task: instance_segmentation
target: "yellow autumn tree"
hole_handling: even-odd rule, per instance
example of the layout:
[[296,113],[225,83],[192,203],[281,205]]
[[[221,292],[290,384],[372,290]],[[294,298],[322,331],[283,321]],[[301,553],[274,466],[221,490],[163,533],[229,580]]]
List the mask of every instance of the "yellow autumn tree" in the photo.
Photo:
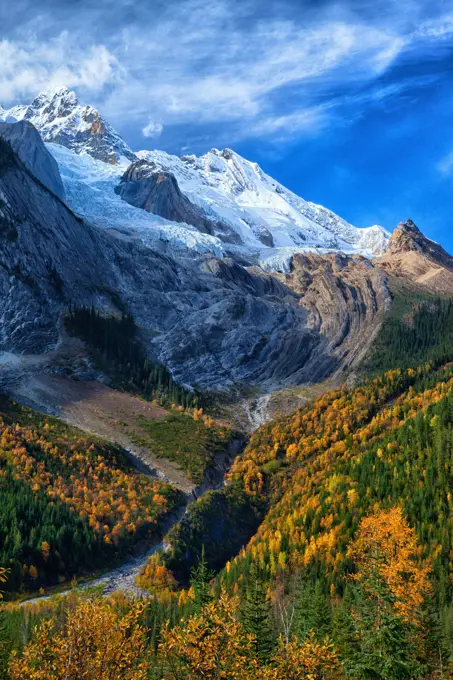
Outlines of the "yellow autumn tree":
[[379,575],[394,596],[396,613],[407,622],[417,624],[419,620],[420,607],[431,588],[429,580],[430,566],[420,561],[418,555],[416,534],[403,516],[400,507],[379,510],[361,521],[356,539],[352,545],[349,552],[359,570],[353,577],[370,589],[374,582],[373,575]]
[[279,639],[278,649],[270,663],[259,676],[260,680],[332,680],[341,677],[341,667],[336,652],[329,640],[319,641],[315,638],[315,633],[311,632],[301,644],[296,638],[287,641],[283,638]]
[[151,594],[159,596],[160,599],[166,599],[171,598],[177,589],[177,582],[173,574],[163,563],[160,553],[154,553],[148,560],[145,566],[136,579],[137,585],[141,588],[150,592]]
[[[8,571],[6,568],[0,567],[0,584],[6,583],[7,579]],[[0,599],[4,598],[3,597],[3,594],[1,590],[0,591]]]
[[221,679],[236,680],[256,680],[258,670],[252,649],[252,636],[247,635],[240,625],[237,613],[237,600],[222,593],[218,601],[207,605],[200,613],[191,617],[180,625],[170,630],[168,626],[164,630],[159,650],[165,680],[217,680]]
[[144,605],[140,603],[131,603],[119,610],[111,600],[97,598],[92,600],[82,600],[77,603],[74,609],[66,611],[66,619],[61,630],[57,630],[53,620],[47,620],[35,629],[33,639],[25,648],[20,656],[14,655],[10,663],[10,680],[144,680],[148,678],[151,666],[148,656],[146,634],[140,623]]

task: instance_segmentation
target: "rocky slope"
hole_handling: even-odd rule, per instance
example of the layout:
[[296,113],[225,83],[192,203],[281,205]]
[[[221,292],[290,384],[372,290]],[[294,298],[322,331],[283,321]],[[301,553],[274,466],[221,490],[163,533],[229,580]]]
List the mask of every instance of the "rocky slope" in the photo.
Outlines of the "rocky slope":
[[[311,383],[334,376],[342,381],[367,350],[391,301],[389,282],[399,279],[438,291],[453,291],[453,259],[439,246],[427,240],[410,220],[398,227],[385,255],[374,262],[356,254],[365,233],[380,252],[388,236],[378,227],[358,230],[325,209],[305,202],[264,174],[259,167],[228,150],[178,159],[159,152],[141,153],[142,159],[129,164],[104,129],[99,138],[121,159],[117,166],[94,157],[97,151],[85,137],[77,147],[74,134],[62,139],[70,148],[55,144],[44,145],[28,118],[45,112],[44,137],[53,127],[68,134],[76,105],[68,91],[39,98],[26,110],[14,111],[23,121],[0,125],[0,294],[4,302],[0,322],[0,349],[13,367],[16,353],[41,354],[54,350],[60,338],[61,318],[69,304],[93,305],[107,314],[127,310],[133,313],[151,357],[167,365],[178,382],[203,389],[240,389],[258,385],[268,392],[287,386]],[[351,251],[345,255],[314,246],[320,243]]]
[[40,353],[54,349],[59,337],[59,318],[70,303],[92,305],[107,312],[128,308],[141,326],[144,340],[153,355],[168,365],[180,382],[207,388],[224,387],[241,382],[258,383],[267,380],[286,381],[305,364],[308,348],[316,343],[313,331],[307,327],[307,313],[297,305],[297,297],[284,285],[263,272],[250,272],[231,260],[212,257],[174,260],[153,250],[93,228],[71,212],[62,201],[35,178],[5,141],[1,141],[0,180],[0,292],[3,302],[0,329],[0,351]]
[[453,294],[453,257],[446,252],[440,245],[426,238],[411,219],[400,223],[391,238],[384,256],[378,259],[379,266],[394,277],[403,282],[408,282],[423,290],[436,294],[444,294],[449,295]]
[[204,213],[203,209],[194,204],[182,193],[174,176],[169,172],[155,169],[154,165],[144,160],[140,160],[130,165],[122,177],[119,185],[115,188],[115,192],[125,201],[131,205],[173,222],[185,223],[194,227],[199,231],[214,236],[219,235],[223,240],[235,243],[241,242],[239,237],[228,225],[210,218]]
[[285,282],[300,296],[299,304],[308,311],[308,325],[323,339],[311,358],[313,377],[312,381],[305,379],[298,382],[314,382],[335,373],[341,378],[345,377],[347,370],[356,367],[370,346],[379,328],[384,314],[391,307],[391,297],[385,272],[365,258],[357,256],[346,256],[340,253],[321,255],[311,254],[293,256],[291,272],[284,277]]
[[27,169],[45,186],[53,193],[64,201],[65,195],[65,191],[58,167],[57,163],[45,146],[37,130],[30,122],[24,120],[18,123],[0,123],[0,137],[8,141],[11,146]]
[[[171,258],[141,244],[92,227],[72,213],[60,199],[35,178],[8,144],[2,140],[0,169],[0,289],[4,304],[1,321],[0,349],[9,352],[42,353],[54,348],[59,338],[59,318],[70,303],[92,305],[107,312],[129,309],[137,320],[150,353],[168,366],[178,382],[210,389],[249,385],[262,385],[270,388],[321,379],[339,367],[350,351],[338,351],[339,346],[347,347],[347,337],[360,327],[368,335],[368,325],[387,305],[382,279],[365,260],[343,257],[313,255],[295,259],[292,275],[276,277],[257,267],[247,267],[232,258],[212,256]],[[46,162],[42,148],[43,154],[38,165]]]

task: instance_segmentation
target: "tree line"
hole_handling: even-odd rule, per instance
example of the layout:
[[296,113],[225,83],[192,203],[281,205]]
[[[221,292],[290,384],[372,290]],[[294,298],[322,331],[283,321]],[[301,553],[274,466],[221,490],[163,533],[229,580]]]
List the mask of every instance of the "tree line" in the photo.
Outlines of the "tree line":
[[112,380],[115,386],[141,395],[149,400],[155,400],[162,405],[178,404],[188,408],[196,408],[201,404],[200,395],[177,384],[166,367],[151,360],[140,341],[138,330],[132,315],[124,313],[120,316],[103,316],[93,307],[71,307],[66,318],[66,326],[69,333],[84,340],[90,349],[95,362]]

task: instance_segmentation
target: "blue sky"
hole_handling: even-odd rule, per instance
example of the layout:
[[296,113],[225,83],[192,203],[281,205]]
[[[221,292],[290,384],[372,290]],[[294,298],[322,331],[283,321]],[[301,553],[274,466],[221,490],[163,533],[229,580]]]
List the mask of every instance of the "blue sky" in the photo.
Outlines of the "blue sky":
[[6,106],[27,101],[48,86],[66,85],[76,90],[81,101],[96,105],[134,148],[162,148],[173,153],[203,153],[213,147],[231,147],[249,159],[258,161],[265,171],[305,198],[325,205],[359,227],[379,223],[391,230],[399,220],[411,217],[430,236],[453,251],[452,209],[453,163],[453,2],[406,0],[293,0],[284,2],[260,0],[75,0],[71,2],[17,0],[13,3],[0,3],[0,103]]

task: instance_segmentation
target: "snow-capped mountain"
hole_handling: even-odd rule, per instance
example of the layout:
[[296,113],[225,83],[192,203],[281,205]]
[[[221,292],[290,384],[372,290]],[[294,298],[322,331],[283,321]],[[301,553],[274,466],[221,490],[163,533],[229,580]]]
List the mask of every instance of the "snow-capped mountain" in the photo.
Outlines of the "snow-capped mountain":
[[326,208],[304,200],[264,173],[257,163],[250,162],[230,149],[219,150],[213,149],[201,158],[193,155],[179,158],[160,151],[139,151],[136,155],[152,164],[157,169],[174,174],[181,190],[194,203],[203,209],[207,215],[231,226],[237,232],[243,244],[262,250],[264,245],[270,248],[297,247],[306,250],[317,248],[351,251],[358,250],[370,255],[377,255],[382,253],[391,234],[378,225],[364,229],[356,228]]
[[74,92],[62,87],[55,91],[46,91],[37,96],[30,105],[19,105],[7,110],[0,108],[0,117],[9,122],[28,120],[39,130],[44,141],[57,143],[67,147],[78,153],[87,153],[100,160],[108,163],[115,164],[123,161],[133,161],[135,157],[132,151],[120,136],[108,122],[104,120],[100,113],[93,107],[80,105]]
[[[194,155],[178,157],[159,150],[133,152],[115,130],[94,107],[80,105],[74,92],[62,88],[42,93],[29,105],[19,105],[8,110],[0,109],[0,117],[7,121],[29,120],[38,130],[59,164],[69,206],[96,225],[129,232],[134,231],[148,244],[161,240],[174,246],[222,255],[226,252],[252,256],[266,269],[287,269],[293,253],[330,250],[364,254],[369,256],[382,254],[391,235],[381,227],[357,228],[322,206],[304,200],[264,173],[259,166],[229,149],[220,150],[214,149],[200,157]],[[162,196],[158,193],[172,189],[173,195]],[[137,170],[125,172],[131,164],[137,164]],[[168,182],[161,182],[163,172]]]

